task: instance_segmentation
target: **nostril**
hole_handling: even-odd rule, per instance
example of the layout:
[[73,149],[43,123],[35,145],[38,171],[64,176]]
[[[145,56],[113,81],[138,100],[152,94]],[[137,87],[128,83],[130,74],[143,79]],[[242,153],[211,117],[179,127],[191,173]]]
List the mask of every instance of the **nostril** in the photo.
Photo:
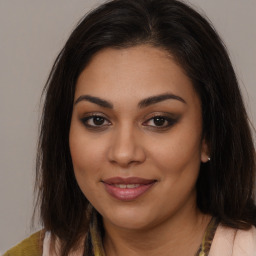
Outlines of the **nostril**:
[[145,161],[146,156],[144,152],[143,147],[144,146],[139,143],[140,142],[139,138],[135,138],[135,134],[133,133],[132,133],[131,129],[123,129],[122,132],[117,133],[113,136],[110,147],[109,148],[108,154],[108,158],[111,163],[114,163],[120,165],[121,167],[125,167],[129,166],[133,164],[137,164]]
[[123,167],[131,166],[129,165],[141,163],[145,161],[145,155],[143,151],[140,152],[138,149],[132,151],[128,151],[126,148],[126,151],[113,151],[109,153],[109,160],[111,163],[115,163]]

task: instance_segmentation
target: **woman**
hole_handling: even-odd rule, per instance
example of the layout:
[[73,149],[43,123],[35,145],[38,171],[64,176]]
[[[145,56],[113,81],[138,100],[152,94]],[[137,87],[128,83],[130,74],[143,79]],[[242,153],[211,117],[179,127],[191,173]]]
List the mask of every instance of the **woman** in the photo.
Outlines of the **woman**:
[[4,255],[74,255],[251,255],[256,255],[256,208],[254,202],[255,166],[255,152],[247,118],[235,74],[223,43],[205,18],[183,3],[175,0],[114,0],[102,5],[84,18],[71,35],[55,62],[45,88],[45,102],[42,120],[37,166],[38,203],[44,228]]

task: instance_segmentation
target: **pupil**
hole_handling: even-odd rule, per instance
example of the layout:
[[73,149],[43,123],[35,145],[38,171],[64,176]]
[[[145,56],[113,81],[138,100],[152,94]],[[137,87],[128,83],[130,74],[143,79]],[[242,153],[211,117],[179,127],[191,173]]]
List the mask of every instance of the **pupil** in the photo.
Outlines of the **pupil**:
[[164,124],[165,120],[165,118],[161,117],[156,117],[155,119],[154,117],[154,122],[156,126],[162,126]]
[[95,125],[102,125],[104,122],[104,118],[100,117],[94,117],[93,121]]

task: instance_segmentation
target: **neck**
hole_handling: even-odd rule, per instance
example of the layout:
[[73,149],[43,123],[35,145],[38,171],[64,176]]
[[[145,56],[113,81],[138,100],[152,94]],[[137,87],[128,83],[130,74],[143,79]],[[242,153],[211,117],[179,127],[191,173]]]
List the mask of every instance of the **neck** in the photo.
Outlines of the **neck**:
[[132,230],[124,229],[115,226],[105,220],[104,221],[105,230],[104,245],[106,256],[113,256],[132,256],[145,255],[149,256],[158,255],[174,255],[193,256],[197,251],[202,241],[205,230],[211,218],[209,215],[205,215],[196,209],[188,214],[182,213],[177,214],[176,216],[163,221],[156,226],[138,230]]

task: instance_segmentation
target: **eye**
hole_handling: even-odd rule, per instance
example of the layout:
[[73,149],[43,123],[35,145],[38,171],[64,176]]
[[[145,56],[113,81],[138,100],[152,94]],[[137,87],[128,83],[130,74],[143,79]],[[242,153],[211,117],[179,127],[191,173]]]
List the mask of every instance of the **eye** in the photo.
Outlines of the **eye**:
[[144,125],[156,128],[158,128],[162,129],[167,128],[175,124],[178,121],[175,119],[170,117],[158,115],[159,116],[155,116],[149,119],[145,122],[142,124]]
[[86,127],[91,128],[101,128],[107,126],[109,126],[111,123],[104,117],[100,115],[95,115],[97,114],[93,115],[87,116],[81,119],[82,122]]

